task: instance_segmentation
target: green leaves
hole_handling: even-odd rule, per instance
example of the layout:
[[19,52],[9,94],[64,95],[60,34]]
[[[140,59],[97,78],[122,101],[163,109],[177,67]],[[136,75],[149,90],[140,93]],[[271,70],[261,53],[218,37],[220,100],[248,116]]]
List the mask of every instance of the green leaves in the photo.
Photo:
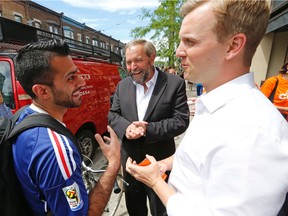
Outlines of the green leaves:
[[140,17],[141,20],[150,19],[148,26],[137,27],[132,30],[130,34],[134,38],[141,38],[145,37],[148,33],[152,33],[152,36],[150,38],[156,45],[158,57],[162,59],[168,59],[167,65],[174,66],[176,58],[175,54],[177,46],[179,43],[179,39],[178,35],[180,28],[182,20],[179,14],[179,11],[181,6],[185,0],[159,0],[160,4],[158,8],[153,11],[149,10],[145,8],[142,9],[142,14]]

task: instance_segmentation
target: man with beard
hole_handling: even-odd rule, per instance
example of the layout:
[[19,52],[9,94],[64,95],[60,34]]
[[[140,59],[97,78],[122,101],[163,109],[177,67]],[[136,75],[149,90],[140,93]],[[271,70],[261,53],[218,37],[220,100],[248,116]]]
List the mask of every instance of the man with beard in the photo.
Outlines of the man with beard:
[[[180,42],[175,55],[181,58],[182,67],[185,71],[184,77],[192,83],[201,83],[205,89],[204,93],[196,99],[195,114],[178,148],[173,156],[158,162],[151,156],[146,155],[151,164],[143,168],[132,163],[134,158],[127,159],[126,170],[140,181],[151,187],[161,199],[167,208],[168,216],[276,216],[284,201],[288,188],[288,124],[276,108],[255,85],[254,74],[249,72],[253,56],[259,44],[265,33],[270,13],[270,1],[248,0],[210,0],[206,1],[198,0],[187,0],[180,9],[183,19],[179,34]],[[172,171],[170,175],[169,184],[162,180],[159,166]]]
[[[28,205],[34,215],[74,215],[102,215],[111,193],[120,165],[120,145],[117,136],[112,129],[108,126],[111,138],[104,138],[109,145],[105,144],[100,135],[96,133],[95,137],[108,161],[108,165],[106,170],[93,190],[89,194],[89,198],[85,188],[81,173],[81,166],[82,158],[76,146],[69,138],[48,128],[42,127],[35,127],[22,132],[15,140],[13,147],[13,157],[16,174],[21,184],[22,189]],[[44,113],[51,116],[63,124],[63,117],[68,108],[77,107],[81,105],[81,97],[80,90],[85,85],[85,81],[78,74],[78,69],[69,54],[69,48],[66,42],[62,40],[49,40],[29,44],[21,49],[15,59],[15,70],[17,78],[26,92],[33,100],[32,104],[20,115],[18,121],[21,121],[28,116],[34,113]]]
[[[189,124],[189,111],[187,101],[185,86],[185,81],[179,77],[162,71],[154,67],[154,63],[156,56],[156,50],[154,46],[151,42],[142,39],[138,39],[128,42],[125,48],[125,58],[127,69],[131,76],[119,82],[114,97],[113,103],[108,116],[109,123],[119,137],[122,141],[121,161],[125,171],[125,164],[128,157],[132,157],[138,164],[144,159],[146,154],[153,155],[158,161],[174,154],[175,150],[175,145],[174,138],[184,132],[187,128]],[[148,211],[146,201],[149,197],[151,214],[155,216],[166,215],[166,209],[159,199],[152,190],[140,182],[136,180],[126,172],[124,172],[124,178],[129,184],[125,191],[126,204],[129,215],[136,216],[147,216]]]

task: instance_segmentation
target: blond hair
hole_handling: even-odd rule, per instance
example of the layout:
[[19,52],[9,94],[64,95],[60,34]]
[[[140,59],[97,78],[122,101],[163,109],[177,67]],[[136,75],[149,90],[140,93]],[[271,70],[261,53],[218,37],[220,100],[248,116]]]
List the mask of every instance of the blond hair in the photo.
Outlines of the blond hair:
[[212,0],[208,1],[198,0],[188,0],[181,6],[180,14],[184,17],[196,8],[202,5],[207,3],[211,3],[215,17],[216,17],[216,23],[213,30],[217,36],[218,41],[222,43],[229,37],[235,35],[233,34],[241,33],[245,34],[247,39],[245,47],[244,60],[245,66],[250,66],[253,57],[256,51],[257,47],[265,34],[270,14],[270,4],[265,0]]

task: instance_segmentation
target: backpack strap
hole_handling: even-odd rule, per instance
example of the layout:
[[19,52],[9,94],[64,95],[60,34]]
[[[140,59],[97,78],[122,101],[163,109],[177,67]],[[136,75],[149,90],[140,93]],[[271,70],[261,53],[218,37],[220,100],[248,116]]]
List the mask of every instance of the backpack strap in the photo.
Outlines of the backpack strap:
[[11,131],[16,122],[20,115],[26,108],[28,106],[25,106],[21,108],[14,114],[12,116],[10,119],[6,117],[1,117],[0,119],[0,123],[2,130],[1,128],[0,135],[0,142],[2,145],[2,142],[8,138],[9,134]]
[[21,114],[29,105],[26,105],[20,108],[20,109],[16,111],[12,117],[12,121],[15,122],[16,122]]
[[278,86],[278,82],[279,82],[277,77],[275,75],[276,80],[275,85],[269,97],[268,98],[273,104],[275,93],[276,91]]
[[39,113],[36,113],[29,115],[16,125],[14,127],[10,133],[8,137],[8,139],[12,139],[14,137],[18,135],[22,132],[28,129],[35,127],[44,127],[49,128],[61,134],[66,136],[71,140],[78,150],[79,153],[82,158],[82,156],[81,151],[78,142],[77,138],[73,135],[71,131],[54,118],[47,114]]

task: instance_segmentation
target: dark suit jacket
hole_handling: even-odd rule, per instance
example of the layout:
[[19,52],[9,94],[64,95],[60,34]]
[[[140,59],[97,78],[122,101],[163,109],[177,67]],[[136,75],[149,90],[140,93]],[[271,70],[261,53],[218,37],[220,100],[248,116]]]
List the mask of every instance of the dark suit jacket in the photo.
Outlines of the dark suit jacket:
[[122,164],[124,167],[128,156],[129,156],[138,163],[142,161],[145,157],[145,153],[154,156],[158,161],[174,154],[175,150],[175,146],[174,137],[184,132],[187,128],[189,124],[189,111],[187,101],[185,81],[181,78],[175,75],[163,72],[157,69],[159,73],[144,119],[148,124],[146,132],[146,136],[135,140],[128,140],[125,135],[127,127],[134,121],[138,121],[136,98],[136,88],[131,77],[128,77],[119,82],[114,97],[113,103],[108,116],[109,125],[113,128],[118,136],[122,141]]

